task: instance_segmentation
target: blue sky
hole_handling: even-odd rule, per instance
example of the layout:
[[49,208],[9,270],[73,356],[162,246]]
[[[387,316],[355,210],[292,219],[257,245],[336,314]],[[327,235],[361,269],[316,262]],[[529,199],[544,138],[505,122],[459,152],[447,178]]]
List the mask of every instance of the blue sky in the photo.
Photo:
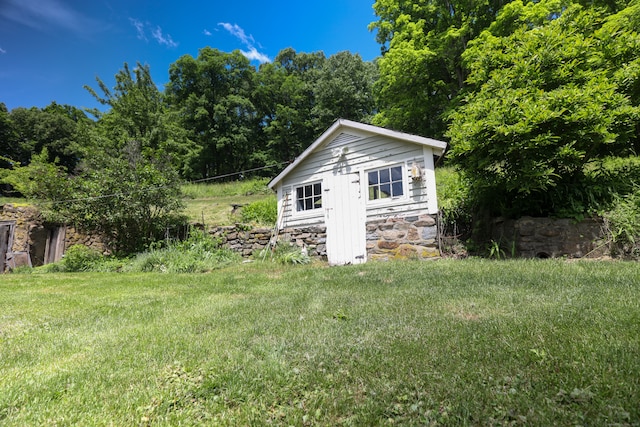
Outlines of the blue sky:
[[257,66],[261,62],[273,60],[280,50],[291,47],[300,52],[323,51],[327,56],[345,50],[360,54],[364,60],[372,60],[379,55],[380,47],[375,40],[375,33],[369,32],[366,26],[376,20],[372,7],[375,0],[274,0],[269,2],[252,0],[177,1],[173,0],[150,1],[122,0],[0,0],[0,99],[10,110],[17,107],[44,107],[53,101],[82,108],[99,106],[82,85],[89,85],[97,89],[96,77],[100,77],[109,87],[113,86],[113,77],[126,62],[132,67],[138,62],[149,65],[155,83],[162,87],[168,80],[168,66],[183,55],[197,56],[200,48],[208,46],[227,52],[239,49]]

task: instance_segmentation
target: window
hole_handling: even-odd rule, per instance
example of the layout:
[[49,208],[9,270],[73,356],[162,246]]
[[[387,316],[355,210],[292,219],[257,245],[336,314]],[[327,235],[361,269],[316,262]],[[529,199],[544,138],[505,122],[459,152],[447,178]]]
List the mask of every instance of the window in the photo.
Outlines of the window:
[[320,208],[322,207],[321,190],[321,183],[315,183],[296,188],[296,210],[299,212],[307,211]]
[[368,188],[369,200],[374,200],[399,197],[404,195],[403,186],[403,181],[402,166],[396,166],[368,172]]

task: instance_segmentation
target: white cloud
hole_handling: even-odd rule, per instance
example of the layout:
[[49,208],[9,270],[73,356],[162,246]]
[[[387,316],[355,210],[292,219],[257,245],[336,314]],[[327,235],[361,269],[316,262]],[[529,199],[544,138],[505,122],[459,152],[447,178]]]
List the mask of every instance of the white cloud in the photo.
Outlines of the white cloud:
[[63,2],[56,0],[2,0],[3,5],[0,5],[0,17],[4,18],[28,27],[42,31],[54,28],[63,28],[78,33],[85,33],[92,32],[99,28],[98,22],[71,8]]
[[250,46],[254,43],[254,39],[250,34],[248,37],[242,28],[236,24],[224,23],[217,24],[221,26],[226,30],[234,36],[238,38],[244,45]]
[[149,31],[152,38],[156,40],[160,45],[164,45],[170,48],[174,48],[178,46],[178,43],[173,40],[169,34],[164,34],[160,26],[156,26],[155,28],[150,30],[148,28],[152,26],[149,22],[145,23],[137,19],[133,18],[129,18],[129,20],[132,25],[136,30],[137,38],[141,40],[148,41],[147,32]]
[[248,52],[241,49],[241,53],[247,58],[251,60],[256,60],[260,62],[261,63],[266,63],[271,62],[271,59],[266,55],[257,51],[258,50],[254,47],[250,47],[250,49]]
[[137,33],[137,37],[138,39],[147,41],[147,38],[145,34],[144,27],[144,23],[138,20],[133,18],[129,18],[129,19],[131,23],[136,29]]
[[207,36],[211,36],[212,34],[211,32],[206,29],[204,29],[203,32],[204,35]]
[[7,52],[6,50],[0,47],[0,54],[6,54]]
[[241,50],[241,53],[246,57],[251,60],[256,60],[260,62],[260,63],[271,62],[270,58],[265,54],[259,52],[254,45],[255,41],[252,35],[247,35],[244,30],[236,24],[224,23],[221,22],[217,24],[222,27],[226,30],[232,35],[240,40],[249,50],[247,51]]
[[152,31],[152,34],[153,38],[157,40],[159,44],[164,45],[168,47],[173,48],[177,47],[178,45],[177,43],[173,41],[172,37],[168,34],[164,35],[161,29],[158,25],[155,30]]

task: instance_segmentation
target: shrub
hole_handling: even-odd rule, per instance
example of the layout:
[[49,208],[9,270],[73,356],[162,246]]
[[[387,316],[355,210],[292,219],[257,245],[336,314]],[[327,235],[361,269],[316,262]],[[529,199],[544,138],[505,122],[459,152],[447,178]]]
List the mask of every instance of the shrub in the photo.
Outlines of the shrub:
[[242,208],[241,215],[243,222],[267,225],[275,224],[277,220],[277,201],[274,195],[270,197],[256,201]]
[[640,256],[640,186],[637,191],[623,196],[616,196],[612,208],[602,214],[605,224],[605,228],[611,239],[614,254],[619,253],[626,256],[636,257]]
[[59,262],[60,271],[69,272],[75,272],[92,271],[95,266],[105,257],[97,250],[81,245],[73,245],[67,249],[60,263]]
[[436,169],[437,196],[442,219],[445,230],[450,233],[457,234],[454,230],[465,229],[471,222],[471,216],[469,187],[469,183],[465,181],[462,175],[452,167],[443,167]]

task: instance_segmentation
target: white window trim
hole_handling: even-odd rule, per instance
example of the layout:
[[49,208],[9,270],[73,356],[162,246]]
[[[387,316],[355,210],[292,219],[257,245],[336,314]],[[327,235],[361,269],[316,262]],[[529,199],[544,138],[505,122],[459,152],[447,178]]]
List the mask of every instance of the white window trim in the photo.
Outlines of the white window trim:
[[[367,205],[376,206],[394,205],[399,201],[409,200],[409,190],[407,162],[403,161],[404,162],[396,162],[391,164],[369,169],[364,170],[364,190]],[[403,195],[394,197],[377,199],[369,199],[369,190],[368,173],[371,172],[387,169],[400,166],[402,174]]]
[[[291,185],[292,203],[292,216],[296,218],[307,217],[319,216],[324,215],[325,202],[324,197],[324,184],[323,180],[316,180],[311,182],[307,182]],[[322,203],[322,207],[307,210],[303,210],[299,211],[298,209],[297,188],[304,187],[310,185],[312,186],[316,184],[321,184],[320,193]]]

